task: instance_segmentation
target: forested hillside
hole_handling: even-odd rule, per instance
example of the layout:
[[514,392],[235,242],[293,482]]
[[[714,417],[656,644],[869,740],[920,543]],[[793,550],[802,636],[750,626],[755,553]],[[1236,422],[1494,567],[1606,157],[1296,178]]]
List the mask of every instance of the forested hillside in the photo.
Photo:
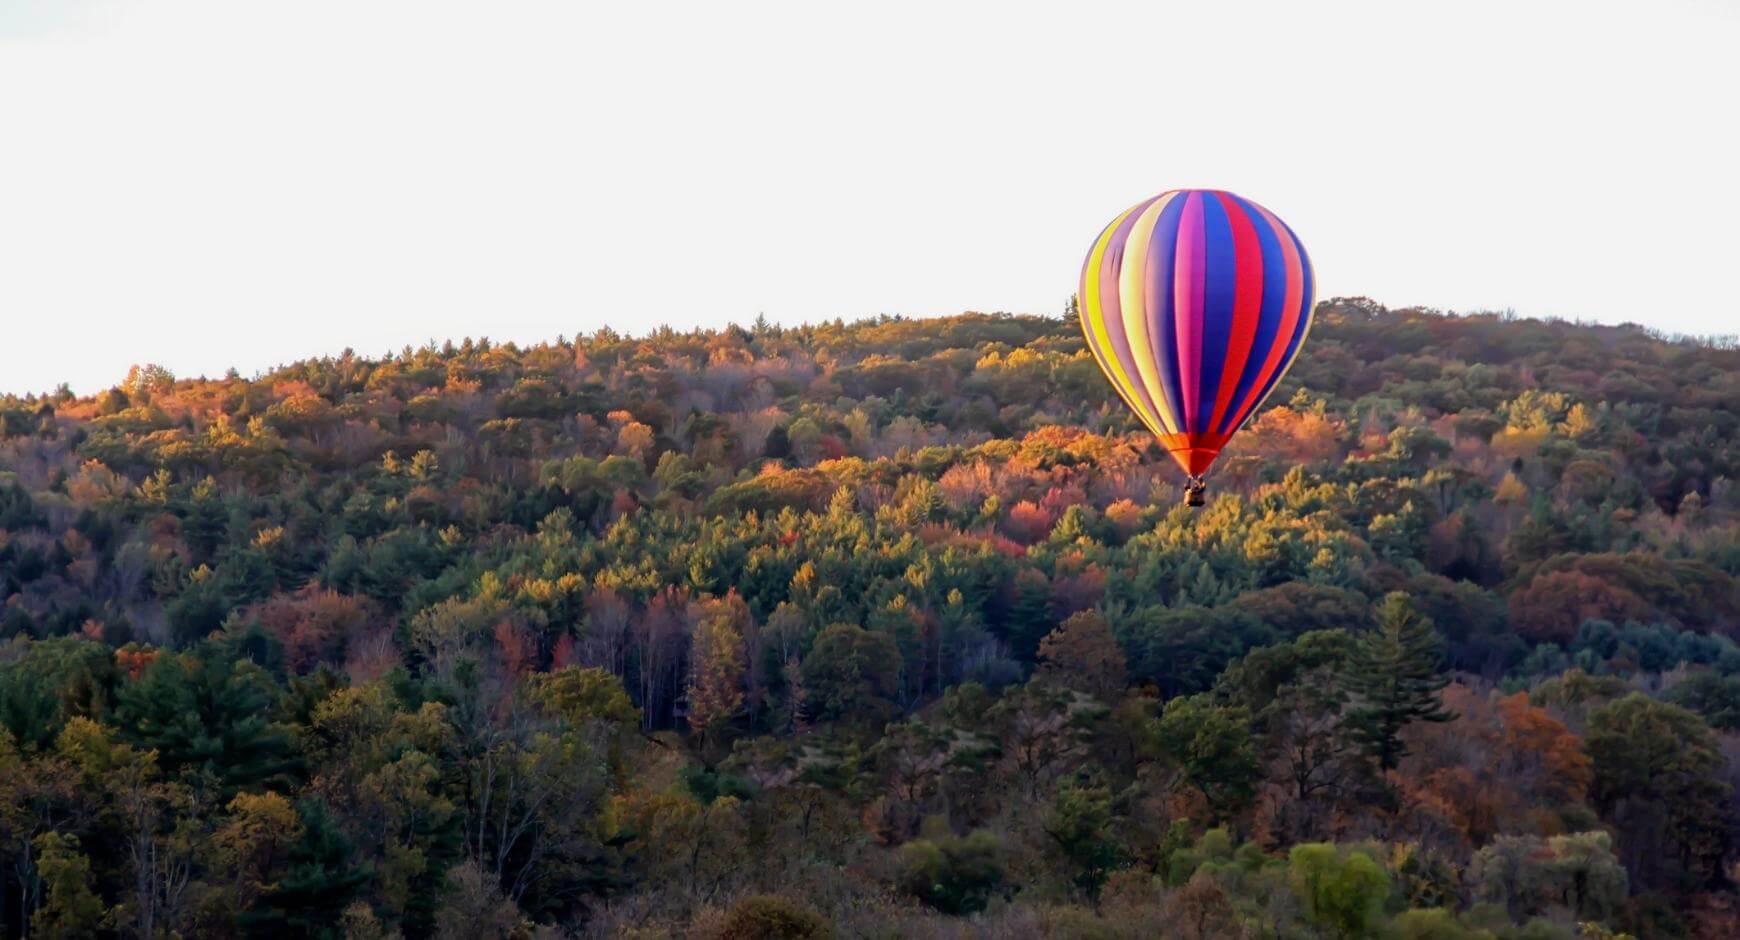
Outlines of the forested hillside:
[[254,379],[185,380],[145,365],[101,395],[0,398],[0,933],[31,936],[1246,937],[1514,938],[1740,936],[1740,645],[1740,350],[1617,328],[1396,310],[1355,299],[1325,303],[1296,367],[1215,468],[1205,509],[1179,507],[1179,471],[1127,417],[1067,319],[986,315],[625,336],[608,331],[524,349],[482,341],[293,363]]

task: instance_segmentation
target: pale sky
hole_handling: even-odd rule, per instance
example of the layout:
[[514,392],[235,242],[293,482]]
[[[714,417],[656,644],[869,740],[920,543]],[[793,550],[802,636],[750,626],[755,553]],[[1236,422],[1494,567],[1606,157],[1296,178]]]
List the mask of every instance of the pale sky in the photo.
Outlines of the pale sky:
[[624,332],[769,319],[790,323],[885,313],[1060,312],[1097,231],[1127,205],[1167,188],[1226,188],[1266,205],[1289,223],[1312,253],[1322,296],[1365,294],[1385,303],[1622,322],[1702,334],[1740,331],[1740,5],[1730,1],[1396,3],[604,3],[177,0],[0,0],[0,391],[97,390],[119,381],[131,362],[157,362],[184,376],[260,369],[353,346],[366,355],[466,335],[527,342],[609,325]]

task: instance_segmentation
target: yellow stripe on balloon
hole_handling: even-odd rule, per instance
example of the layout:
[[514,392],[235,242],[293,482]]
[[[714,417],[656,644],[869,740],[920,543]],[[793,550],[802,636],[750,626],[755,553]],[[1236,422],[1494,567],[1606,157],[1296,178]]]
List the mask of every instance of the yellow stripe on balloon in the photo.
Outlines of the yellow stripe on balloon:
[[1150,419],[1145,410],[1138,404],[1139,398],[1115,353],[1103,320],[1104,314],[1101,302],[1100,275],[1106,250],[1119,227],[1135,207],[1131,207],[1113,220],[1093,246],[1085,270],[1080,313],[1082,324],[1089,346],[1115,390],[1148,429],[1157,435],[1165,432]]
[[1146,262],[1149,246],[1161,212],[1178,194],[1170,191],[1153,202],[1134,223],[1125,241],[1123,264],[1119,272],[1120,312],[1125,332],[1144,392],[1134,397],[1149,407],[1150,427],[1157,426],[1167,433],[1177,433],[1184,429],[1171,408],[1151,355],[1154,348],[1149,329],[1149,311],[1145,308]]

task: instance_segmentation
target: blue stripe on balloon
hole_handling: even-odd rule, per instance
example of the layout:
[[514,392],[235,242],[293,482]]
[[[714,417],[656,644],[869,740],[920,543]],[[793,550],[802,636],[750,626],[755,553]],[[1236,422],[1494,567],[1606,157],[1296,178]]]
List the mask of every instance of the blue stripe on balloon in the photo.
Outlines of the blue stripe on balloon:
[[1197,413],[1188,417],[1189,430],[1196,433],[1207,432],[1217,396],[1233,324],[1236,294],[1237,272],[1236,249],[1232,228],[1223,205],[1216,198],[1204,198],[1202,202],[1205,257],[1200,385]]

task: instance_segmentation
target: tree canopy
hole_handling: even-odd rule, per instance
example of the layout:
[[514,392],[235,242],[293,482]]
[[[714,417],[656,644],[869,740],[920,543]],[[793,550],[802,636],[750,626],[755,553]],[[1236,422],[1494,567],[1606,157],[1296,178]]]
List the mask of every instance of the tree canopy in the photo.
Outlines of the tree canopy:
[[1641,330],[1410,310],[1343,298],[1319,306],[1310,344],[1265,407],[1223,453],[1200,512],[1178,506],[1180,477],[1101,379],[1073,321],[993,313],[625,335],[609,330],[522,347],[483,339],[294,362],[257,377],[181,378],[146,364],[100,394],[0,397],[0,934],[128,936],[724,936],[1301,936],[1523,937],[1740,935],[1732,876],[1740,703],[1740,350]]

